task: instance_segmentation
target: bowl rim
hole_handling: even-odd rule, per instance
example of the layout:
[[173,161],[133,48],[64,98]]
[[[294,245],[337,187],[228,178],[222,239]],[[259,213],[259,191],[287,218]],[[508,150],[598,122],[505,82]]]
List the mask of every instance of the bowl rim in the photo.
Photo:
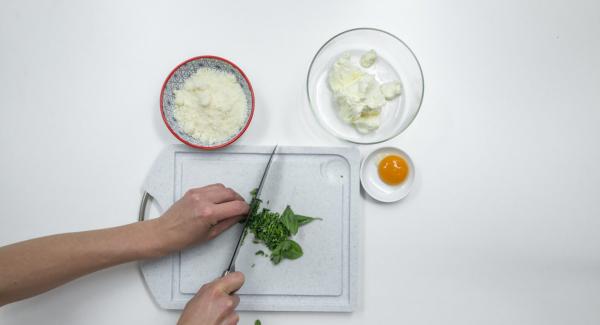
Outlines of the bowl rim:
[[[240,68],[234,63],[224,58],[213,55],[203,55],[190,58],[180,63],[168,74],[161,88],[160,101],[160,112],[164,123],[173,136],[183,143],[191,147],[206,150],[213,150],[225,147],[238,140],[245,132],[249,126],[252,120],[255,108],[255,97],[253,88],[248,78],[241,68]],[[205,146],[194,144],[182,138],[176,133],[168,122],[164,113],[163,100],[166,87],[174,73],[182,66],[192,61],[200,60],[202,59],[213,59],[222,61],[236,69],[245,80],[251,95],[251,110],[248,118],[243,128],[231,139],[224,143],[212,146]]]
[[[313,57],[309,66],[306,78],[306,93],[309,106],[314,116],[321,127],[337,138],[356,144],[378,144],[389,140],[403,133],[413,122],[420,111],[425,94],[425,88],[424,77],[422,67],[417,57],[411,48],[403,41],[400,38],[393,34],[384,30],[372,27],[358,27],[342,31],[328,39],[317,51]],[[390,36],[398,41],[407,48],[409,52],[415,60],[421,76],[421,80],[422,94],[415,113],[410,119],[406,127],[391,135],[380,140],[374,141],[362,141],[350,139],[340,134],[326,125],[317,115],[316,110],[311,101],[309,81],[314,63],[319,55],[330,43],[341,35],[360,30],[365,30],[379,32],[386,34]]]

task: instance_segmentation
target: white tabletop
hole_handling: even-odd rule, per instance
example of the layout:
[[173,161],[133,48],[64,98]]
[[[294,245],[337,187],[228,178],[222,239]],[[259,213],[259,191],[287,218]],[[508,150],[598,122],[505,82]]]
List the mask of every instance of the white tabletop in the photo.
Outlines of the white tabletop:
[[[304,88],[307,69],[314,53],[329,37],[346,29],[362,26],[380,27],[399,36],[413,49],[425,70],[425,99],[420,114],[408,130],[386,144],[400,147],[411,155],[418,171],[414,191],[398,204],[380,204],[365,198],[363,242],[362,291],[359,308],[352,314],[316,313],[241,313],[241,324],[252,324],[257,317],[265,324],[596,324],[600,323],[600,167],[600,2],[596,1],[347,1],[165,1],[153,4],[143,1],[33,1],[10,0],[0,2],[0,207],[0,245],[48,234],[106,227],[135,221],[141,183],[155,156],[166,145],[178,142],[165,128],[159,115],[158,96],[164,78],[177,63],[195,55],[214,54],[229,58],[246,71],[256,91],[256,117],[239,144],[343,145],[316,127],[308,110]],[[159,309],[151,299],[134,262],[93,274],[37,297],[0,309],[0,324],[175,324],[179,313]],[[363,155],[380,146],[360,146]]]

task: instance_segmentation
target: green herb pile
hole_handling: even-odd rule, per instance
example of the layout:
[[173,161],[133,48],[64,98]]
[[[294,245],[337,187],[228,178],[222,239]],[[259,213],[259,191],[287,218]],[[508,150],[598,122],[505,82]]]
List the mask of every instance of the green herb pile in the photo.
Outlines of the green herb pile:
[[[315,218],[301,215],[294,213],[290,206],[287,206],[281,215],[266,208],[259,209],[262,201],[256,198],[256,190],[251,192],[252,196],[250,207],[252,211],[247,229],[254,234],[255,239],[254,243],[263,243],[270,251],[270,259],[273,264],[278,264],[284,259],[296,259],[302,256],[303,252],[301,246],[296,242],[289,238],[297,234],[299,227],[307,224],[315,220],[323,220],[320,218]],[[269,256],[262,251],[258,251],[255,255]]]

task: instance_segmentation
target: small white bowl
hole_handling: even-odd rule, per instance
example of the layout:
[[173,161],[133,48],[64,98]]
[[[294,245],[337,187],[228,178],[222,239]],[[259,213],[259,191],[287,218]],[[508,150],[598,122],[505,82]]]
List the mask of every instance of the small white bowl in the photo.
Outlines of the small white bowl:
[[[410,156],[398,148],[392,147],[383,147],[373,151],[367,156],[363,160],[361,165],[360,176],[362,186],[367,193],[375,200],[383,202],[393,202],[398,201],[408,195],[413,184],[415,176],[415,168]],[[409,172],[405,181],[398,185],[388,185],[381,180],[378,173],[378,167],[380,160],[387,155],[397,155],[405,159],[409,167]]]

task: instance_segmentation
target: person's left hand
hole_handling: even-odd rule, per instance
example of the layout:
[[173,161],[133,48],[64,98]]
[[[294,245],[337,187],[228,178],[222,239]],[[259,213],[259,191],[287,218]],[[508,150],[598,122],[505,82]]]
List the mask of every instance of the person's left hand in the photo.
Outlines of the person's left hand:
[[158,249],[158,256],[163,255],[173,251],[182,249],[192,244],[203,242],[214,238],[241,220],[249,212],[249,206],[239,194],[221,184],[214,184],[208,186],[192,189],[186,192],[184,196],[176,202],[159,218],[152,220],[154,227],[154,237],[157,241]]

